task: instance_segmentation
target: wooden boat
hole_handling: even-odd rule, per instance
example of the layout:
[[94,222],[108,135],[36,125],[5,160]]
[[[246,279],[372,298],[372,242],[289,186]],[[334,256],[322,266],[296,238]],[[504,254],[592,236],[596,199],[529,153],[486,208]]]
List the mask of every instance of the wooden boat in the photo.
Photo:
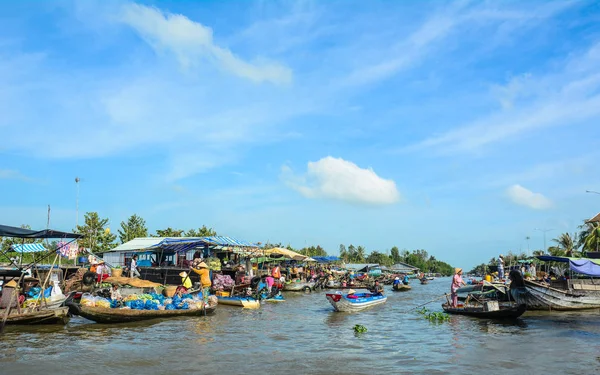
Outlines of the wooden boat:
[[261,301],[268,302],[285,302],[285,298],[280,294],[279,294],[269,298],[265,298]]
[[401,283],[394,285],[393,286],[393,290],[396,291],[404,292],[409,291],[412,289],[410,285],[405,285]]
[[[485,303],[480,305],[474,305],[476,306],[460,304],[456,307],[453,307],[446,303],[442,305],[443,310],[450,314],[456,314],[488,319],[515,319],[521,316],[527,309],[526,305],[514,303],[510,304],[499,304],[496,302],[495,304],[489,305]],[[489,308],[489,306],[495,306],[495,308]]]
[[218,302],[219,304],[235,306],[252,309],[258,309],[260,306],[260,301],[252,297],[248,297],[234,296],[233,297],[217,296]]
[[383,304],[387,301],[387,297],[383,294],[359,293],[351,295],[345,295],[340,292],[336,293],[327,293],[326,297],[336,311],[343,312],[354,312],[359,311],[378,305]]
[[125,309],[82,306],[78,306],[79,310],[78,315],[98,323],[126,323],[146,320],[177,317],[186,316],[203,316],[207,314],[211,314],[216,310],[216,305],[208,306],[204,309],[170,310],[145,310]]
[[[38,311],[17,313],[16,309],[9,313],[5,324],[18,325],[50,324],[66,324],[69,320],[68,307],[60,307],[56,308],[45,308]],[[4,311],[3,308],[0,312],[0,322],[4,315]]]
[[524,280],[524,287],[519,287],[511,288],[511,294],[516,302],[527,305],[527,308],[531,310],[551,310],[568,311],[600,308],[600,283],[596,280],[591,279],[585,280],[576,280],[564,280],[565,287],[558,287],[530,280]]
[[424,279],[420,279],[420,283],[424,285],[427,284],[428,284],[429,280],[426,278],[422,278]]
[[314,282],[293,282],[293,281],[289,283],[285,283],[283,289],[285,291],[297,291],[310,292],[313,288],[315,284]]

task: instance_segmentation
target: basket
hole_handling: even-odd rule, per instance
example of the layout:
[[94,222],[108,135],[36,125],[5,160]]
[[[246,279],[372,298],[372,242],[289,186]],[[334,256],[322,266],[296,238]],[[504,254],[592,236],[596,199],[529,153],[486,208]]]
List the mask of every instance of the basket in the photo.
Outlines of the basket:
[[111,277],[121,277],[123,272],[123,269],[119,269],[121,268],[117,269],[112,269],[111,272],[112,272]]
[[163,292],[165,296],[171,298],[174,296],[177,289],[177,286],[166,286]]

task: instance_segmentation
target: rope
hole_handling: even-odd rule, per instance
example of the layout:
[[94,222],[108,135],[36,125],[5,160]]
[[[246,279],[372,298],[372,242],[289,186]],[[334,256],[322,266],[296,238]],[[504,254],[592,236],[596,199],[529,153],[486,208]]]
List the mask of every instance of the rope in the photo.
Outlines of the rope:
[[448,296],[448,294],[446,293],[430,301],[412,308],[404,311],[401,312],[403,313],[407,313],[418,308],[439,300]]

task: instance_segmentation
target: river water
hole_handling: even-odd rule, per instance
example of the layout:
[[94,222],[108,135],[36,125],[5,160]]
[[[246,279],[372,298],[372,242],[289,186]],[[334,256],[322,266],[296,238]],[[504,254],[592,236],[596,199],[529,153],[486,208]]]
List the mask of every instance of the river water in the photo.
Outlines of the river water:
[[[449,289],[450,278],[433,280],[428,286],[412,282],[413,291],[407,292],[393,292],[386,285],[387,304],[354,314],[336,313],[326,299],[324,292],[286,294],[287,302],[264,304],[257,310],[244,310],[236,307],[220,306],[214,315],[203,318],[186,318],[121,325],[102,325],[74,317],[67,326],[8,327],[0,340],[0,374],[229,374],[233,373],[310,374],[445,374],[450,373],[591,374],[600,372],[600,311],[572,313],[528,312],[515,322],[500,322],[457,316],[444,323],[431,323],[416,312],[407,310],[440,296]],[[369,332],[355,335],[353,328],[355,324],[365,325]],[[441,311],[440,302],[427,305],[431,311]]]

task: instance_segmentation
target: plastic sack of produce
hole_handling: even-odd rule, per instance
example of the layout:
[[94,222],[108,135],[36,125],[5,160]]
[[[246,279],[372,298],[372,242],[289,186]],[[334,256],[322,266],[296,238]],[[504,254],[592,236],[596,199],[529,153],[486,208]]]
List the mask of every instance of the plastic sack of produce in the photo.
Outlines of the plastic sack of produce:
[[128,295],[128,296],[124,298],[124,301],[132,301],[137,300],[139,299],[137,294],[132,294]]
[[95,297],[93,296],[89,293],[84,293],[81,298],[80,303],[82,306],[93,307],[95,306]]
[[182,310],[186,310],[190,308],[189,307],[188,303],[183,303],[179,305],[178,308],[178,309]]
[[41,287],[31,287],[27,293],[26,294],[28,297],[33,298],[37,297],[40,293],[41,291]]
[[158,306],[157,302],[150,300],[146,300],[145,303],[144,309],[147,310],[158,310]]
[[175,310],[177,309],[175,305],[171,304],[169,304],[165,306],[165,310]]
[[100,297],[96,297],[95,302],[95,306],[98,307],[109,308],[111,307],[111,303],[110,300]]

